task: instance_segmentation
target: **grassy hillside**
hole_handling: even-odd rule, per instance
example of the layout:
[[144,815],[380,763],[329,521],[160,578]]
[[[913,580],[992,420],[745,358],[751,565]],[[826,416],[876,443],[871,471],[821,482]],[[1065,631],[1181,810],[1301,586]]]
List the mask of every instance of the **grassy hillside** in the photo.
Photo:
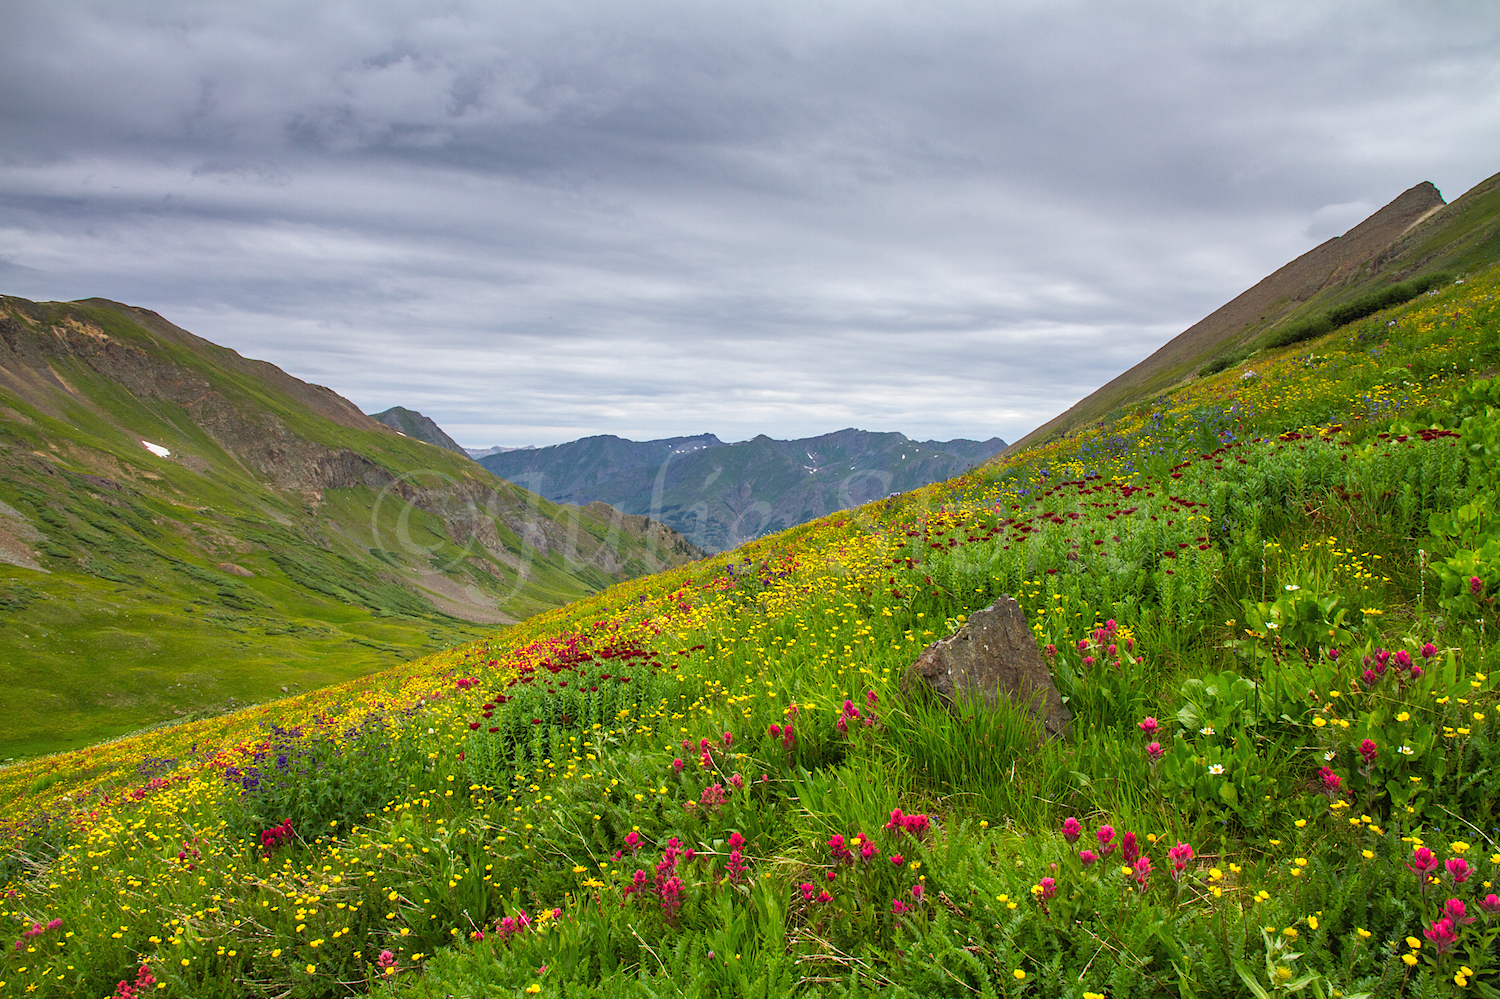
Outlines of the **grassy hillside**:
[[[1500,383],[1485,380],[1500,359],[1500,273],[1490,271],[1309,342],[1270,351],[1091,429],[936,487],[866,506],[541,614],[494,637],[308,695],[0,771],[9,949],[0,963],[4,994],[107,995],[121,979],[165,996],[836,995],[1235,996],[1488,995],[1500,985],[1496,946],[1496,651],[1487,636],[1500,569],[1500,535],[1487,514],[1500,499]],[[1029,717],[1014,709],[946,711],[899,695],[898,680],[917,652],[1005,592],[1021,601],[1073,716],[1069,737],[1037,746]]]
[[[331,392],[192,336],[148,312],[104,302],[38,304],[7,298],[0,302],[0,713],[0,759],[56,751],[187,716],[214,713],[367,673],[451,644],[696,554],[670,532],[604,510],[558,506],[495,478],[466,458],[392,433]],[[143,441],[171,452],[159,457]]]

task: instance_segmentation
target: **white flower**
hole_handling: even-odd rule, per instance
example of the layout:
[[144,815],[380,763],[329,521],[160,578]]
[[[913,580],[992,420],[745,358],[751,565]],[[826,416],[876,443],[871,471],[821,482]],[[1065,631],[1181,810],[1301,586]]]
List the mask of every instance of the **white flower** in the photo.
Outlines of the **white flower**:
[[1213,764],[1208,768],[1208,772],[1212,775],[1220,775],[1224,773],[1224,769],[1223,765],[1217,764]]
[[1403,755],[1413,755],[1414,751],[1409,745],[1401,745],[1397,751]]
[[1334,760],[1337,755],[1336,751],[1330,749],[1323,754],[1324,761],[1330,762]]
[[1283,588],[1287,591],[1295,591],[1300,590],[1300,586],[1296,584],[1286,584]]
[[1201,735],[1212,736],[1216,733],[1212,726],[1205,726],[1199,730]]

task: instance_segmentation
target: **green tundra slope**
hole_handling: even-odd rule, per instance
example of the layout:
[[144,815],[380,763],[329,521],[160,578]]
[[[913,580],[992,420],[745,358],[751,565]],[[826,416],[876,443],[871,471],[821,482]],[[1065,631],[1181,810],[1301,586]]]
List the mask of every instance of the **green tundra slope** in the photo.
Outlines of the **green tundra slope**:
[[63,749],[195,713],[211,713],[366,673],[568,602],[627,578],[680,563],[699,554],[670,530],[602,507],[560,507],[492,476],[466,457],[402,436],[369,418],[337,394],[193,336],[149,312],[99,300],[43,304],[0,298],[0,713],[0,758]]

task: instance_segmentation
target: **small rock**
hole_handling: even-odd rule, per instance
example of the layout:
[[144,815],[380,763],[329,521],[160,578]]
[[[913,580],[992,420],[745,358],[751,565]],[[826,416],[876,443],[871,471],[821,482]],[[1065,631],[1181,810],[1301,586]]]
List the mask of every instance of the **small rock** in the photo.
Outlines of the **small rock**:
[[1070,715],[1063,703],[1021,609],[1014,598],[1004,595],[991,605],[973,614],[956,634],[925,647],[901,680],[901,691],[909,696],[929,691],[952,709],[956,701],[969,697],[981,697],[986,705],[994,708],[1001,694],[1029,710],[1043,725],[1049,737],[1066,736]]
[[253,572],[237,564],[228,562],[222,562],[217,564],[217,568],[229,574],[242,577],[254,577]]

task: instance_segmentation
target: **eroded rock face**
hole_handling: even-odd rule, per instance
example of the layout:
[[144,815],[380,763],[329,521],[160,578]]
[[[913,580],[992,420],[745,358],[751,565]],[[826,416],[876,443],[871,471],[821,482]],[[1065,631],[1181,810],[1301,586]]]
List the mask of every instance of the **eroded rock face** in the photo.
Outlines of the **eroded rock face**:
[[1001,695],[1028,709],[1042,723],[1048,737],[1065,736],[1071,715],[1066,709],[1026,621],[1025,615],[1014,598],[1004,595],[992,605],[974,613],[956,634],[925,647],[901,681],[902,692],[908,695],[935,694],[946,706],[968,697],[980,697],[987,706],[994,707]]

